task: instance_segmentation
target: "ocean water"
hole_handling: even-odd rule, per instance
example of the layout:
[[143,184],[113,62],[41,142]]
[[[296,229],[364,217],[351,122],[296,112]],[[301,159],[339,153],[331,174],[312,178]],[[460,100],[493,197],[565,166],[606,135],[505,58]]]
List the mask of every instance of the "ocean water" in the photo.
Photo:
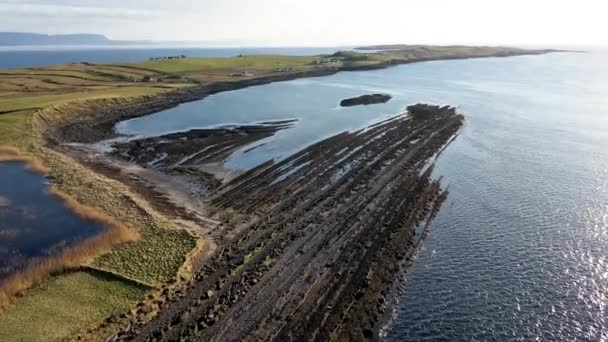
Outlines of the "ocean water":
[[98,233],[103,229],[99,224],[89,222],[75,215],[64,204],[61,200],[48,193],[48,182],[46,178],[27,170],[23,162],[0,162],[0,280],[15,271],[25,266],[30,258],[38,258],[51,255],[65,247],[73,244]]
[[166,56],[185,55],[191,57],[229,57],[241,54],[274,54],[297,55],[308,55],[329,54],[341,49],[350,49],[350,47],[274,47],[222,48],[171,47],[155,46],[123,46],[119,47],[113,46],[92,46],[88,47],[78,46],[74,47],[66,46],[34,46],[0,47],[0,69],[33,67],[80,62],[101,63],[120,63],[137,62],[160,56]]
[[[164,112],[118,124],[120,132],[147,136],[199,127],[285,118],[299,118],[295,127],[263,142],[263,146],[248,153],[236,152],[225,164],[234,168],[247,168],[270,158],[280,159],[312,142],[339,131],[354,129],[401,111],[406,105],[418,102],[455,105],[467,118],[459,138],[439,157],[435,171],[450,193],[398,295],[392,323],[385,339],[391,341],[458,340],[564,340],[599,341],[608,339],[608,66],[608,52],[594,51],[590,53],[559,53],[546,55],[430,62],[398,66],[383,70],[340,73],[332,76],[279,83],[220,94]],[[336,106],[342,98],[372,92],[387,92],[395,97],[387,104],[341,109]]]
[[465,67],[444,77],[458,88],[450,91],[448,102],[456,101],[467,116],[466,126],[461,135],[439,160],[435,173],[443,176],[451,194],[442,209],[402,290],[388,339],[398,341],[440,340],[607,341],[608,335],[608,69],[603,61],[608,55],[604,51],[587,54],[564,54],[486,61],[474,70]]

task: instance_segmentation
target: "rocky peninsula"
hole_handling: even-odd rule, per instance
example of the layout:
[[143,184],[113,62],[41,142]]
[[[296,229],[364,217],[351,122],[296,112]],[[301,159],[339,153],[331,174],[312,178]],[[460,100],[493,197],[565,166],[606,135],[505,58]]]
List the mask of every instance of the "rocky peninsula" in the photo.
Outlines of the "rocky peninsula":
[[[216,189],[210,197],[210,204],[218,210],[232,209],[240,214],[223,221],[216,234],[228,237],[180,292],[170,295],[153,308],[161,313],[149,323],[146,318],[147,309],[143,309],[114,338],[126,341],[176,340],[180,338],[203,339],[207,341],[238,341],[253,335],[260,340],[293,341],[334,340],[363,340],[372,338],[383,313],[386,296],[401,262],[411,257],[416,249],[415,228],[429,224],[447,195],[438,181],[431,178],[432,164],[425,163],[451,140],[462,125],[463,119],[452,107],[421,105],[409,106],[407,112],[360,131],[338,134],[313,145],[279,163],[267,163],[249,171]],[[196,166],[197,162],[188,163],[189,168]],[[203,159],[208,154],[202,153],[197,156]]]

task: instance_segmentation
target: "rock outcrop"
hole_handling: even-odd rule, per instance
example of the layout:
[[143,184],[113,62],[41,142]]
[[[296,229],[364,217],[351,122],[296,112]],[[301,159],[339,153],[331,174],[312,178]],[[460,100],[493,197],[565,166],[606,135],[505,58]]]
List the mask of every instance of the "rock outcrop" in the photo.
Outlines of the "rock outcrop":
[[360,105],[368,105],[388,102],[393,96],[386,94],[368,94],[352,98],[342,100],[340,104],[343,107],[348,107]]

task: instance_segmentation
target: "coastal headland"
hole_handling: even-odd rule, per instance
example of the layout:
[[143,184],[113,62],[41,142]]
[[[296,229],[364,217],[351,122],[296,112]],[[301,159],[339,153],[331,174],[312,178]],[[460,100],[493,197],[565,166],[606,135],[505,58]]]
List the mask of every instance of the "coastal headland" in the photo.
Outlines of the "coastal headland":
[[102,153],[94,144],[119,137],[114,128],[117,122],[158,112],[220,92],[298,78],[326,76],[343,71],[379,69],[401,64],[436,60],[544,54],[555,50],[528,50],[500,47],[460,47],[402,46],[397,50],[364,53],[351,51],[319,56],[237,56],[229,58],[160,58],[133,64],[103,64],[77,63],[39,68],[0,70],[0,147],[0,159],[23,158],[44,165],[45,173],[66,199],[84,205],[131,229],[138,238],[114,243],[79,263],[66,263],[60,272],[47,272],[1,298],[0,339],[101,340],[177,340],[182,339],[239,340],[251,335],[263,340],[361,340],[375,336],[392,281],[402,262],[412,257],[418,245],[416,227],[427,227],[447,195],[438,181],[431,178],[432,161],[455,136],[465,120],[454,108],[420,104],[409,106],[405,112],[357,132],[343,132],[314,144],[280,162],[269,162],[230,176],[212,166],[235,150],[288,128],[292,121],[267,122],[224,130],[195,130],[139,140],[117,141],[112,153]]

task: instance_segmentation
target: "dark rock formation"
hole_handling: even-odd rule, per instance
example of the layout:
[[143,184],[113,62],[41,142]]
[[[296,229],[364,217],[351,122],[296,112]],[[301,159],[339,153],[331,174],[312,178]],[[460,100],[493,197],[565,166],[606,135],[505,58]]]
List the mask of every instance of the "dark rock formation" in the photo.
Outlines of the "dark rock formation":
[[393,96],[386,94],[367,94],[369,95],[364,95],[352,98],[342,100],[340,104],[343,107],[347,107],[361,105],[367,105],[381,103],[385,103],[389,101]]
[[159,168],[193,167],[209,163],[219,162],[225,159],[236,150],[242,147],[273,135],[278,131],[292,127],[297,120],[281,120],[240,126],[203,129],[195,129],[188,131],[169,134],[163,136],[140,139],[113,145],[115,149],[113,155],[128,161]]
[[431,116],[435,115],[438,112],[446,113],[448,115],[456,115],[456,108],[449,106],[442,106],[444,107],[434,105],[424,104],[419,103],[417,104],[408,106],[407,111],[411,114],[414,119],[420,119],[424,120]]

